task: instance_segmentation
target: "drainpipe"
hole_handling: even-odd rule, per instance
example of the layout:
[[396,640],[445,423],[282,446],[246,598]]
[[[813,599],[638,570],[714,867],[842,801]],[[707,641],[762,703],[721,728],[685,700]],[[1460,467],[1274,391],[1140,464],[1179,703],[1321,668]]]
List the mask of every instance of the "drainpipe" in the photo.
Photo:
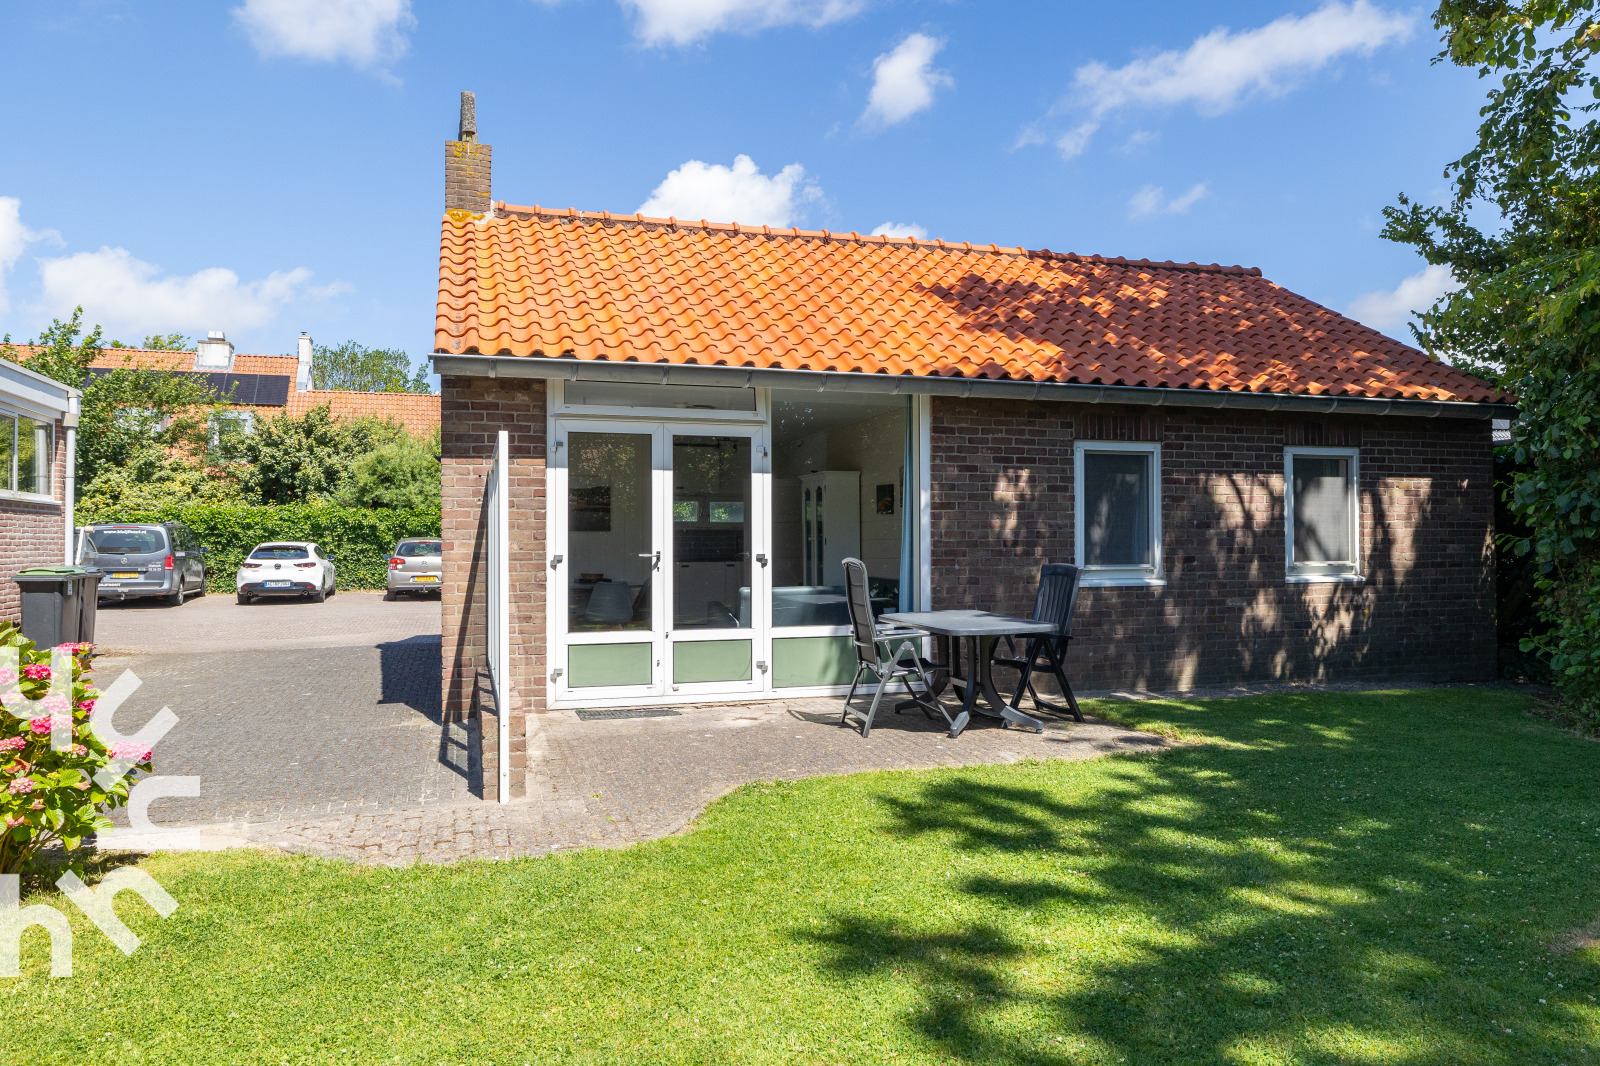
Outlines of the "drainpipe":
[[81,395],[74,391],[69,398],[69,408],[63,420],[66,437],[63,487],[64,505],[64,552],[66,565],[74,565],[76,561],[75,492],[76,472],[75,468],[76,434],[81,408]]

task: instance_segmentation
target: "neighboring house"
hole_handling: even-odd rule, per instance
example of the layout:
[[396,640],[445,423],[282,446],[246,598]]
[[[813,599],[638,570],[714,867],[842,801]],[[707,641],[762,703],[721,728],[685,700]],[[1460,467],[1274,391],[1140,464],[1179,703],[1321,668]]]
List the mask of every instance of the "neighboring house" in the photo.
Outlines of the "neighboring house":
[[0,619],[20,623],[18,587],[8,579],[23,567],[59,564],[72,560],[73,494],[76,431],[80,406],[80,392],[11,362],[0,360]]
[[[855,667],[840,592],[844,555],[865,559],[883,605],[1029,613],[1041,562],[1077,562],[1085,571],[1068,671],[1083,689],[1164,689],[1268,681],[1484,680],[1495,676],[1491,419],[1512,417],[1511,398],[1490,385],[1238,267],[1119,259],[1002,247],[490,204],[487,148],[468,129],[448,147],[434,364],[443,381],[444,687],[447,714],[508,715],[513,792],[520,792],[528,715],[578,705],[631,706],[843,692]],[[502,707],[481,705],[490,586],[485,492],[499,430],[509,441],[509,650]],[[483,751],[486,781],[499,769],[492,743]]]
[[297,356],[237,354],[222,332],[214,331],[192,351],[178,352],[141,349],[107,348],[91,363],[90,374],[103,374],[122,367],[171,370],[179,373],[203,375],[219,395],[232,391],[235,409],[250,422],[284,413],[297,417],[318,406],[327,405],[333,418],[372,417],[400,422],[414,435],[426,438],[439,427],[439,396],[430,394],[320,390],[312,389],[313,343],[308,335],[300,334]]

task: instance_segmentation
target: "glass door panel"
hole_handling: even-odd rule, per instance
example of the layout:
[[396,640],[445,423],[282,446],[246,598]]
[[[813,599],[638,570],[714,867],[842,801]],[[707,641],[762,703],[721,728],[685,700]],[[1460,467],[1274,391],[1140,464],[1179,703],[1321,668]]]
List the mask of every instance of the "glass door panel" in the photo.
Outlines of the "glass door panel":
[[565,435],[567,450],[567,534],[565,566],[568,637],[567,686],[572,689],[648,686],[657,683],[653,599],[658,583],[660,555],[655,543],[652,483],[654,433],[570,431]]
[[719,629],[748,629],[751,625],[752,561],[751,440],[744,436],[674,436],[672,440],[673,476],[672,518],[674,566],[672,625],[674,630]]

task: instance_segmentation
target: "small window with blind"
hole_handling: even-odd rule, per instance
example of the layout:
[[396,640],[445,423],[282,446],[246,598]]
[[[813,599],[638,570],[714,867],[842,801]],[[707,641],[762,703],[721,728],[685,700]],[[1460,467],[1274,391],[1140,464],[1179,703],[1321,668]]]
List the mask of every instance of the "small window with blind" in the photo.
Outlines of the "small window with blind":
[[1075,510],[1076,558],[1083,571],[1082,582],[1087,585],[1131,585],[1156,584],[1162,581],[1161,557],[1160,458],[1159,444],[1079,441],[1075,448],[1076,505]]
[[1285,449],[1287,564],[1288,578],[1293,581],[1348,580],[1358,579],[1359,531],[1359,509],[1356,489],[1358,457],[1356,449],[1308,448]]

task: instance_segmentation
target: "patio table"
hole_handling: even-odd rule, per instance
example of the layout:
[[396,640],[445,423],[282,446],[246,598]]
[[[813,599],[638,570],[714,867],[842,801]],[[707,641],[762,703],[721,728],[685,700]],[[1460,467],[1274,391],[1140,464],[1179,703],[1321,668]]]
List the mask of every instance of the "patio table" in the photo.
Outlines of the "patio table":
[[951,647],[943,662],[935,667],[948,673],[949,682],[962,688],[964,693],[962,713],[957,720],[964,723],[973,711],[1039,732],[1043,731],[1043,722],[1009,705],[994,685],[991,666],[994,646],[1001,637],[1049,634],[1055,632],[1055,626],[1047,622],[970,610],[946,610],[942,611],[884,613],[878,621],[918,629],[940,638],[941,645],[949,646],[951,641],[961,641],[966,647],[968,664],[965,676],[961,674],[959,649]]

